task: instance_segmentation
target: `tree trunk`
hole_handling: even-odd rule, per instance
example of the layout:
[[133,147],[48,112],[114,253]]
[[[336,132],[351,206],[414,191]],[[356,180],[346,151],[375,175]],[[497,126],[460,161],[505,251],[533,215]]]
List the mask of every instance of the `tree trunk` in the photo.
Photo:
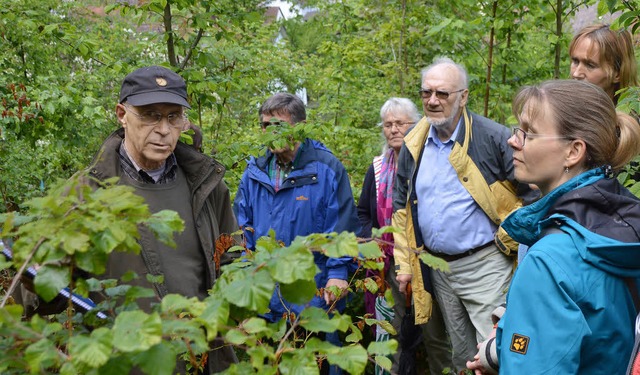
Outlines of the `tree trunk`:
[[497,0],[493,2],[492,11],[492,24],[490,33],[489,46],[489,51],[487,72],[484,102],[484,117],[488,116],[488,109],[490,92],[490,88],[493,60],[492,62],[494,45],[495,29],[494,23],[496,18],[498,2]]
[[560,61],[561,49],[560,42],[562,35],[562,19],[563,13],[562,0],[557,0],[556,9],[556,33],[557,39],[555,47],[554,72],[554,79],[558,79],[560,76]]
[[167,47],[167,52],[170,65],[174,67],[178,67],[178,63],[175,51],[175,49],[172,28],[172,18],[170,1],[168,1],[164,9],[163,21],[165,30]]

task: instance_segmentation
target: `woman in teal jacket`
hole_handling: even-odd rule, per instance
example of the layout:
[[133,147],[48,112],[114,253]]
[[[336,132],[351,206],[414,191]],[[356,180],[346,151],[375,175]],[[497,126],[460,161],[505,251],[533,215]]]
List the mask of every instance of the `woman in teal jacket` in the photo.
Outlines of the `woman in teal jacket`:
[[633,327],[637,312],[631,291],[640,278],[640,200],[619,184],[612,174],[640,152],[640,127],[635,119],[625,114],[617,113],[610,97],[594,84],[578,81],[548,81],[539,86],[523,88],[515,98],[513,108],[520,126],[508,141],[513,150],[515,177],[522,182],[536,184],[544,195],[540,200],[516,211],[506,218],[502,226],[513,239],[531,248],[517,269],[507,294],[507,308],[497,326],[496,337],[481,345],[480,358],[468,366],[478,373],[490,373],[498,369],[503,374],[624,374],[634,344]]

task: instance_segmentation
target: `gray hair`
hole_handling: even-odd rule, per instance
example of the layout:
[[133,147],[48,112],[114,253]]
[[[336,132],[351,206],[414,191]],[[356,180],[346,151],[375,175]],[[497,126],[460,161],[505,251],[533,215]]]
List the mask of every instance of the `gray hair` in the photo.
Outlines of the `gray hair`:
[[400,114],[406,115],[415,123],[419,121],[421,117],[415,104],[410,100],[406,98],[392,97],[386,101],[381,108],[380,115],[381,121],[384,121],[384,117],[389,114],[401,115]]
[[288,93],[280,92],[282,93],[277,93],[266,100],[259,109],[259,116],[266,115],[273,115],[286,113],[290,115],[293,124],[306,120],[306,112],[305,105],[299,97]]
[[425,68],[421,72],[421,82],[424,81],[425,76],[429,71],[437,66],[442,65],[450,65],[454,67],[458,70],[460,79],[464,89],[468,89],[468,75],[466,70],[463,65],[459,64],[455,62],[451,59],[447,57],[439,57],[434,59],[433,63]]

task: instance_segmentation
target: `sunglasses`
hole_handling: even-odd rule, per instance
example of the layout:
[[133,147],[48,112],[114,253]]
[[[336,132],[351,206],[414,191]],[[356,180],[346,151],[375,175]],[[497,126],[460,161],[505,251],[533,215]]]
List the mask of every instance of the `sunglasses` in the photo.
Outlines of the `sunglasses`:
[[450,92],[437,90],[425,89],[420,89],[419,92],[421,96],[422,99],[430,99],[434,92],[436,96],[439,100],[444,100],[448,99],[451,94],[461,92],[465,90],[466,89],[462,89]]

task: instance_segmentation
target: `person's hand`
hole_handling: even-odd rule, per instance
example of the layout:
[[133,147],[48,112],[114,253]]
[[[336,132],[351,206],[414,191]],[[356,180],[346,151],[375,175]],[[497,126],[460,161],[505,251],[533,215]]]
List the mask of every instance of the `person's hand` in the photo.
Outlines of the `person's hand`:
[[[493,343],[493,339],[495,338],[497,329],[495,325],[493,329],[489,335],[486,340],[478,344],[477,347],[479,349],[478,353],[474,356],[473,361],[466,361],[466,367],[474,372],[474,375],[489,375],[498,374],[497,370],[486,364],[487,360],[485,357],[484,362],[481,358],[481,353],[486,353],[487,349],[487,345],[491,346]],[[497,356],[493,359],[495,364],[497,362]]]
[[[348,291],[348,283],[346,280],[338,279],[329,279],[326,284],[324,290],[324,299],[326,304],[329,305],[346,295]],[[341,293],[338,296],[329,290],[330,287],[338,287]]]
[[469,369],[473,371],[474,375],[483,375],[484,373],[484,368],[481,364],[480,361],[479,354],[476,354],[473,361],[467,361],[465,366]]
[[399,286],[399,290],[401,293],[406,295],[406,291],[407,285],[411,282],[412,278],[412,274],[400,274],[396,276],[396,281],[398,282]]

